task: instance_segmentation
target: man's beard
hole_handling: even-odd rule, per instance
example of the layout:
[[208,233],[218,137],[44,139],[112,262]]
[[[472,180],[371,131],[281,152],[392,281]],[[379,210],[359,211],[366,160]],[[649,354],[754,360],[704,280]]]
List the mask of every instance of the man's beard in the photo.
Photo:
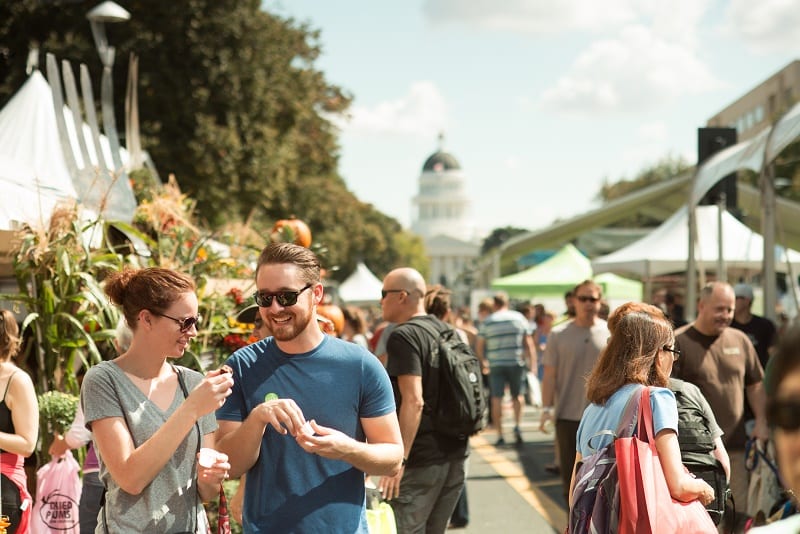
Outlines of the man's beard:
[[[298,313],[286,312],[291,316],[290,320],[284,323],[276,323],[271,316],[269,322],[272,332],[273,337],[278,341],[291,341],[298,337],[307,327],[311,318],[310,311],[306,313]],[[279,314],[279,317],[284,317],[284,314]]]

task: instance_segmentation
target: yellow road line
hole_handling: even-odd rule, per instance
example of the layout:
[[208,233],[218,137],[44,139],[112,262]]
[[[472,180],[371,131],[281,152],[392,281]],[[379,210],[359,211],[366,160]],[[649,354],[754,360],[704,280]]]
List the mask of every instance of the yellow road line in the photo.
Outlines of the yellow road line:
[[558,532],[564,532],[567,524],[567,515],[563,508],[557,504],[539,488],[552,485],[551,483],[540,484],[532,484],[518,464],[510,461],[503,455],[482,436],[478,435],[471,438],[472,450],[476,452],[527,502]]

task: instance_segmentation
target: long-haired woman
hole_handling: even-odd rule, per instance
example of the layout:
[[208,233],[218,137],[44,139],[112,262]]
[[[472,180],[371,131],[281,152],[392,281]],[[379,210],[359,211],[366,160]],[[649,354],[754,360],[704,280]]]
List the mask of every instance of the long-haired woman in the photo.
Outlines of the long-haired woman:
[[12,525],[6,530],[10,534],[26,532],[32,503],[27,488],[27,480],[24,468],[24,459],[33,453],[37,441],[39,416],[37,399],[32,380],[29,375],[14,364],[13,359],[20,348],[19,328],[14,316],[9,310],[0,310],[0,396],[0,468],[2,475],[2,514],[8,516]]
[[675,395],[667,387],[674,360],[679,356],[674,347],[674,338],[672,326],[659,308],[647,304],[630,302],[616,309],[608,321],[610,336],[607,346],[602,352],[587,382],[587,395],[591,403],[585,410],[578,429],[576,462],[573,471],[570,495],[570,508],[578,462],[607,444],[611,437],[598,435],[604,431],[617,429],[628,401],[633,395],[640,395],[640,386],[649,386],[656,448],[671,496],[677,500],[685,502],[698,499],[705,505],[714,499],[714,489],[701,479],[693,478],[683,466],[677,437],[678,415]]

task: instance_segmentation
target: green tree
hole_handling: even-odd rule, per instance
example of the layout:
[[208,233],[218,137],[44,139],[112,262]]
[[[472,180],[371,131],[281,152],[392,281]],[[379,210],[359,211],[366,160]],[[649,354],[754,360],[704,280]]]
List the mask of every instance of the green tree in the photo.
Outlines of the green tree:
[[493,249],[499,246],[512,237],[519,234],[527,232],[527,230],[521,228],[510,226],[494,229],[484,240],[481,247],[481,254],[485,255]]
[[[214,230],[228,223],[245,221],[266,233],[274,221],[292,214],[307,221],[316,240],[326,246],[332,263],[346,268],[361,259],[376,265],[403,261],[422,269],[421,244],[406,236],[396,222],[357,200],[337,172],[339,148],[336,129],[327,117],[345,112],[352,98],[345,90],[328,82],[314,64],[321,51],[318,32],[304,24],[262,11],[258,0],[188,0],[184,2],[164,2],[160,0],[118,0],[132,15],[129,22],[107,26],[109,41],[117,50],[114,81],[118,119],[122,118],[129,52],[139,55],[139,98],[142,141],[163,174],[174,173],[181,190],[196,201],[196,215]],[[45,51],[74,63],[85,62],[94,76],[95,94],[99,95],[100,63],[85,15],[89,7],[83,2],[0,2],[0,104],[23,83],[29,46],[39,44],[42,65]]]

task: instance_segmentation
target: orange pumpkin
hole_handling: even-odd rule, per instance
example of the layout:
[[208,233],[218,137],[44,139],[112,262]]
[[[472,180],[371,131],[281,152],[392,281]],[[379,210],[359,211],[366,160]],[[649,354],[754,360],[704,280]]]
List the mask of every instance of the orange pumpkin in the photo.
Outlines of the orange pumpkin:
[[334,304],[319,304],[317,307],[317,315],[327,318],[333,323],[335,330],[335,335],[338,336],[342,333],[345,321],[343,312],[340,307]]
[[292,242],[298,245],[308,248],[312,242],[311,232],[307,224],[302,220],[291,217],[292,218],[278,220],[274,225],[271,231],[270,236],[271,241],[276,242]]

